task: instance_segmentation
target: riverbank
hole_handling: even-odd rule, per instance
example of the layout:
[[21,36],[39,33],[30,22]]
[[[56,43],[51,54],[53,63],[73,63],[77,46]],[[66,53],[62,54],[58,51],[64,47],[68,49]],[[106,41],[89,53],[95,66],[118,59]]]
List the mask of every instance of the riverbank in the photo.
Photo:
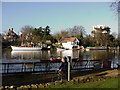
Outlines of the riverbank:
[[49,85],[45,88],[51,88],[49,89],[56,88],[118,88],[118,82],[120,78],[119,74],[119,70],[115,69],[116,70],[109,70],[97,73],[90,74],[82,76],[80,76],[73,78],[74,79],[69,82],[65,82],[65,81],[62,83],[55,82],[56,85]]
[[[69,82],[65,80],[64,79],[61,83],[61,81],[57,81],[51,82],[51,78],[56,77],[56,74],[42,75],[43,76],[37,75],[28,75],[24,74],[29,77],[22,76],[21,78],[21,76],[13,77],[14,78],[10,77],[9,78],[5,77],[7,82],[10,81],[8,82],[12,84],[10,85],[6,85],[5,84],[6,88],[13,86],[16,86],[12,83],[14,82],[15,83],[14,79],[15,81],[15,77],[16,78],[19,78],[19,80],[17,79],[16,82],[16,83],[20,84],[21,81],[22,81],[22,83],[21,82],[22,85],[17,86],[17,88],[76,88],[80,85],[78,84],[86,84],[78,88],[85,88],[86,87],[87,84],[86,83],[92,83],[87,86],[89,86],[93,85],[93,87],[87,87],[88,88],[94,88],[94,84],[95,85],[101,86],[102,89],[101,83],[106,83],[106,84],[112,81],[113,80],[114,80],[113,87],[113,88],[117,88],[118,84],[117,86],[117,81],[115,81],[119,79],[117,78],[120,78],[118,74],[118,71],[120,71],[116,69],[114,70],[108,70],[97,72],[93,71],[89,72],[80,72],[78,71],[72,72],[73,79]],[[106,87],[109,86],[108,84]],[[24,80],[23,82],[22,79],[23,80],[24,78]],[[3,82],[5,82],[4,80]],[[22,84],[23,83],[24,82],[24,84],[23,84]],[[82,87],[84,86],[85,86],[85,87]],[[100,88],[99,86],[98,88]]]
[[120,77],[105,77],[107,78],[103,77],[101,78],[97,78],[93,77],[95,78],[89,78],[85,80],[87,81],[83,80],[74,82],[72,81],[62,84],[54,86],[49,86],[45,88],[49,88],[52,89],[55,88],[94,88],[92,89],[97,88],[116,88],[117,90],[118,86],[118,79],[120,79]]

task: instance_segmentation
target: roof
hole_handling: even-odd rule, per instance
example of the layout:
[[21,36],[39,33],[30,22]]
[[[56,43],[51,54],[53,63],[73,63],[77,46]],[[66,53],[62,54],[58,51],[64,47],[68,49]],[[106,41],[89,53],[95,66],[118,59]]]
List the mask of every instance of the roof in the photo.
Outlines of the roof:
[[72,37],[68,38],[63,38],[59,41],[63,43],[69,42],[72,42],[76,39],[78,38],[75,37]]

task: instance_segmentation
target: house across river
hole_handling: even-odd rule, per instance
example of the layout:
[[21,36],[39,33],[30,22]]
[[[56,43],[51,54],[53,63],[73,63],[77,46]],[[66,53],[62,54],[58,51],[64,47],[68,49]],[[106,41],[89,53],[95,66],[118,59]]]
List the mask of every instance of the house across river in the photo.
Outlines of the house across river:
[[63,38],[60,40],[60,44],[61,43],[63,48],[68,49],[79,49],[79,40],[75,37],[72,37],[68,38]]

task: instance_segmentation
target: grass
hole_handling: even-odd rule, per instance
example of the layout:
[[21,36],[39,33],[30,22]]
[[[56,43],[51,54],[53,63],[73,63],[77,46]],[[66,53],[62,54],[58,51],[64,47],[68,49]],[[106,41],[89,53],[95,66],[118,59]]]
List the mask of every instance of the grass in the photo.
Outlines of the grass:
[[[18,87],[22,85],[23,86],[24,84],[26,88],[26,85],[30,85],[34,84],[36,86],[34,87],[40,88],[42,87],[51,89],[56,88],[62,88],[60,89],[69,88],[92,88],[90,89],[97,88],[116,88],[117,90],[118,86],[118,79],[120,79],[119,75],[118,77],[116,73],[117,72],[119,71],[115,70],[107,70],[109,71],[98,72],[100,73],[95,73],[91,72],[92,74],[87,73],[89,72],[84,72],[78,73],[80,72],[74,72],[73,75],[74,78],[69,82],[68,82],[65,80],[63,80],[63,82],[56,81],[51,82],[51,78],[56,77],[56,74],[43,74],[45,75],[37,74],[31,74],[27,73],[19,75],[11,76],[3,76],[2,80],[3,82],[2,81],[3,86],[9,86],[13,85],[14,87],[14,85]],[[30,87],[31,88],[34,86]]]
[[70,82],[68,83],[55,86],[47,87],[50,88],[118,88],[118,79],[120,79],[120,77],[112,77],[114,78],[109,78],[102,81],[89,82],[85,83],[76,83]]

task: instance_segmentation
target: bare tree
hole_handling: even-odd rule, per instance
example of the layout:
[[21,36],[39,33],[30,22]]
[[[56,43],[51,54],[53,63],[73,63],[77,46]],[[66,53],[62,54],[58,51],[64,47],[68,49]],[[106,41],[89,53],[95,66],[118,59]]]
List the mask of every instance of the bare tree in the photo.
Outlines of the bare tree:
[[61,38],[72,37],[77,37],[79,39],[83,39],[83,36],[86,36],[86,32],[84,27],[82,26],[74,26],[74,27],[63,30],[61,30],[61,31],[56,33],[54,36],[57,40],[60,40]]
[[32,26],[28,25],[25,26],[21,28],[21,32],[27,34],[28,33],[32,33],[34,29]]
[[21,34],[20,38],[21,36],[21,41],[20,39],[21,43],[22,44],[27,42],[31,42],[33,38],[33,32],[34,28],[32,26],[28,25],[24,26],[21,28],[21,30],[22,34]]
[[120,37],[120,0],[113,0],[115,1],[111,4],[110,8],[111,7],[114,12],[118,15],[118,37]]
[[68,37],[70,37],[68,35],[68,31],[66,30],[62,30],[60,33],[63,38]]
[[110,6],[113,11],[115,11],[115,13],[116,13],[120,12],[120,0],[114,0],[114,2],[112,2]]
[[68,30],[69,34],[69,36],[73,36],[76,37],[80,35],[86,35],[86,32],[84,27],[82,26],[74,26],[73,28],[69,28]]

